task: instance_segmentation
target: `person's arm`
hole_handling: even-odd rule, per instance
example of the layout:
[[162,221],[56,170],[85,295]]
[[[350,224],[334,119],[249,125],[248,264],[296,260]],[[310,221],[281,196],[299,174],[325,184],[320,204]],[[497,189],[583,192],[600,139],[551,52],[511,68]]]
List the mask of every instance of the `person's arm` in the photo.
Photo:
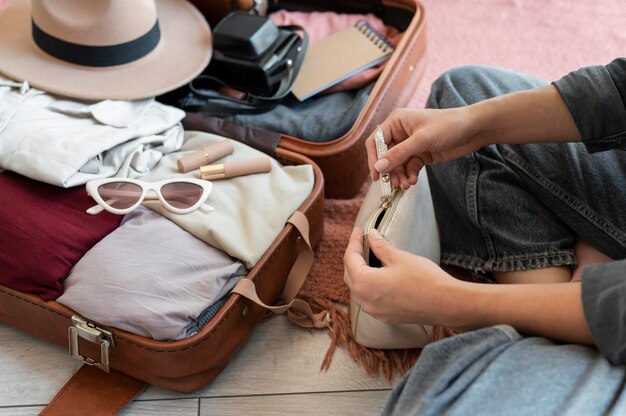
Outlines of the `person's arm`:
[[474,133],[478,140],[486,144],[513,144],[551,142],[583,141],[591,151],[607,150],[614,148],[626,148],[626,58],[618,58],[607,65],[590,66],[574,71],[554,82],[549,86],[508,94],[478,103],[467,107],[476,129]]
[[363,258],[363,231],[356,228],[350,239],[344,258],[346,270],[344,280],[366,311],[384,322],[391,323],[416,323],[438,325],[465,330],[474,329],[497,324],[507,324],[516,328],[519,332],[543,336],[564,341],[585,344],[594,344],[583,310],[580,283],[567,283],[532,285],[505,285],[472,283],[455,279],[430,260],[396,249],[376,231],[369,232],[370,245],[375,254],[385,266],[381,268],[368,267]]
[[450,306],[449,313],[442,325],[466,329],[475,329],[498,324],[509,324],[522,333],[542,336],[567,342],[592,345],[594,341],[586,320],[581,299],[581,287],[580,282],[543,284],[483,284],[460,282],[454,290],[458,303]]
[[416,183],[419,170],[424,166],[457,158],[490,144],[505,143],[511,144],[518,143],[566,141],[576,141],[581,139],[576,124],[556,88],[550,85],[529,90],[511,93],[467,106],[449,109],[427,109],[421,110],[401,109],[394,111],[380,126],[390,149],[383,159],[377,161],[373,136],[366,138],[366,145],[371,176],[374,180],[378,179],[379,173],[392,172],[392,183],[394,187],[400,185],[404,188]]
[[607,263],[588,266],[583,269],[581,281],[582,299],[585,316],[598,349],[613,363],[626,364],[626,260]]
[[528,90],[515,92],[485,100],[463,108],[468,112],[475,139],[483,145],[496,144],[514,144],[552,142],[565,142],[580,141],[581,136],[577,128],[573,118],[555,86],[551,85]]
[[417,175],[422,166],[457,158],[487,145],[503,143],[510,144],[576,141],[582,140],[592,152],[612,148],[626,148],[626,58],[620,58],[605,66],[596,66],[579,69],[548,86],[508,94],[463,107],[449,109],[425,110],[397,109],[380,125],[390,148],[384,159],[377,161],[373,134],[366,139],[369,166],[372,179],[377,180],[380,172],[392,172],[392,185],[406,187],[417,182]]

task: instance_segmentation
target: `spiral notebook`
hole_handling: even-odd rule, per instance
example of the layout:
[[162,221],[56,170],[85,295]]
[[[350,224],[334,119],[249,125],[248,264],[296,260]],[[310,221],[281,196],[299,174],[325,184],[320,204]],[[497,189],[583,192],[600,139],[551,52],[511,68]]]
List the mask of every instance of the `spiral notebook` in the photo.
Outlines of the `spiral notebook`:
[[361,71],[376,65],[388,59],[393,51],[393,47],[386,38],[374,29],[365,21],[359,21],[354,25],[331,35],[310,46],[306,54],[299,74],[292,88],[292,93],[301,101],[306,99],[338,83]]

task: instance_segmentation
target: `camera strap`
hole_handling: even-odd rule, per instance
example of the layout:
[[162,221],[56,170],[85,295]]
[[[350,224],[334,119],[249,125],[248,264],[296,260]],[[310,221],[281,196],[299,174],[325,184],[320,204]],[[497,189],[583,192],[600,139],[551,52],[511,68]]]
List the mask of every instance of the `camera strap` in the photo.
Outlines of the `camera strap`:
[[200,75],[193,80],[189,82],[188,86],[192,93],[207,100],[205,104],[181,106],[186,111],[207,113],[217,116],[223,116],[239,114],[255,114],[268,111],[273,108],[289,94],[302,65],[308,46],[308,35],[302,27],[297,25],[278,26],[280,29],[294,32],[298,31],[302,32],[302,37],[294,35],[285,49],[284,57],[285,73],[274,93],[270,96],[262,96],[249,93],[243,98],[237,98],[222,94],[214,91],[215,85],[228,88],[232,88],[222,81],[210,75]]

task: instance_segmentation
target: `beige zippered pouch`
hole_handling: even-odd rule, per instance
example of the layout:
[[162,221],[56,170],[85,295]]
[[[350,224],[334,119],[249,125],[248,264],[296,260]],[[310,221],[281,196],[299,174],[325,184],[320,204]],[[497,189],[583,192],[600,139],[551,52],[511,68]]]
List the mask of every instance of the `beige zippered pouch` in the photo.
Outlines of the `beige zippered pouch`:
[[[384,176],[378,181],[372,184],[365,198],[355,221],[355,226],[363,229],[365,234],[376,228],[395,247],[428,258],[436,263],[440,262],[440,245],[439,234],[426,170],[422,169],[418,178],[418,183],[407,190],[398,189],[390,191],[390,187],[385,189],[389,182],[384,180]],[[418,324],[408,324],[390,325],[382,323],[364,311],[356,299],[352,295],[350,306],[352,331],[356,342],[366,347],[383,349],[416,348],[422,347],[432,339],[432,327]],[[383,267],[371,250],[366,236],[364,243],[364,258],[371,267]],[[379,159],[385,151],[385,146],[378,150]]]

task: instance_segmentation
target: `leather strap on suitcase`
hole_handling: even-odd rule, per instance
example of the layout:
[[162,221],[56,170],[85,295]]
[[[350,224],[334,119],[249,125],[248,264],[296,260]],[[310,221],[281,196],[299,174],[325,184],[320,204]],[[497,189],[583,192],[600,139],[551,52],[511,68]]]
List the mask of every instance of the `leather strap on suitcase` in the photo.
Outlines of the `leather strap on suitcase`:
[[83,365],[72,377],[43,410],[39,415],[52,416],[115,415],[125,407],[136,396],[146,387],[146,383],[112,369],[109,374],[103,374],[101,370],[89,365]]
[[299,232],[306,245],[297,258],[287,278],[280,300],[285,303],[284,305],[270,306],[261,301],[258,296],[254,283],[250,279],[244,278],[239,281],[232,291],[241,295],[261,306],[277,314],[287,312],[289,318],[293,322],[300,326],[308,328],[327,328],[331,326],[330,316],[327,311],[322,311],[315,314],[308,303],[295,297],[300,290],[308,274],[313,262],[314,256],[312,247],[309,240],[309,226],[308,221],[303,213],[296,211],[288,221],[288,223],[292,224]]

